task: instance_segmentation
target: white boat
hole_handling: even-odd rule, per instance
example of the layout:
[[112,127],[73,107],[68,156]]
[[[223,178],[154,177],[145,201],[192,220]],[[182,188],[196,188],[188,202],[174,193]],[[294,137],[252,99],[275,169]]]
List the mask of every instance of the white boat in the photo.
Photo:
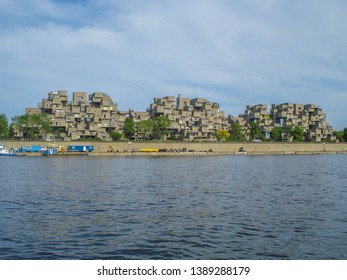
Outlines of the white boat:
[[235,152],[235,155],[247,155],[248,154],[246,148],[245,150],[242,146],[238,151],[239,152]]
[[4,144],[0,144],[0,156],[20,156],[14,152],[14,149],[8,149]]

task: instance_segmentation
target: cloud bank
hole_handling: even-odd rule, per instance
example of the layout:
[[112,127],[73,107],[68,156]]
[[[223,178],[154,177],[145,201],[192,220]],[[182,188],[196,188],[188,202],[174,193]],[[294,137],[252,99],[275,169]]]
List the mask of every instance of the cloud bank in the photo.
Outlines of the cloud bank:
[[203,97],[219,103],[227,114],[236,115],[243,112],[247,104],[269,104],[286,102],[319,104],[327,113],[329,122],[336,130],[347,126],[345,110],[347,98],[347,39],[345,35],[347,2],[336,0],[329,1],[305,0],[301,1],[261,0],[232,1],[228,0],[125,1],[121,0],[70,1],[46,0],[23,1],[0,0],[0,7],[0,68],[1,112],[10,117],[24,113],[25,107],[35,107],[51,90],[64,89],[70,91],[100,91],[108,93],[121,110],[133,109],[144,110],[152,102],[152,98],[179,94],[190,97]]

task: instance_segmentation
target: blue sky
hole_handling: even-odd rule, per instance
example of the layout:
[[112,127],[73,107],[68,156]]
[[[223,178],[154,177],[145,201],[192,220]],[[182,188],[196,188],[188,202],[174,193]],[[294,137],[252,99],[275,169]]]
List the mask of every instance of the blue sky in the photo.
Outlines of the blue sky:
[[219,103],[226,114],[237,115],[243,112],[246,105],[265,103],[269,107],[275,103],[313,103],[319,105],[327,114],[327,121],[337,130],[347,127],[347,38],[346,34],[347,18],[347,0],[246,0],[242,1],[234,0],[149,0],[145,1],[105,0],[64,1],[52,0],[0,0],[0,81],[1,103],[0,114],[4,113],[10,118],[24,113],[26,107],[35,107],[52,90],[67,89],[71,100],[73,91],[102,92],[109,94],[120,110],[133,109],[143,111],[149,106],[153,98],[180,94],[191,98],[202,97]]

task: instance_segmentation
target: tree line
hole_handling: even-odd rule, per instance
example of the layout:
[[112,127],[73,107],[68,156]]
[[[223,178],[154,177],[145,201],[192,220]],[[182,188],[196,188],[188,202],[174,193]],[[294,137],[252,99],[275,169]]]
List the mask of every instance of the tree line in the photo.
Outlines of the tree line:
[[13,117],[11,123],[9,123],[7,118],[5,114],[0,114],[0,136],[2,139],[7,138],[14,138],[15,132],[17,131],[21,132],[24,138],[31,139],[36,139],[40,137],[44,133],[49,133],[54,131],[50,124],[47,114],[43,113],[39,113],[37,114],[26,114],[18,116]]
[[[55,139],[60,139],[60,134],[66,131],[62,128],[53,128],[50,123],[47,113],[39,113],[35,114],[26,114],[13,117],[10,124],[5,114],[0,114],[0,139],[9,139],[14,138],[16,132],[20,132],[24,139],[39,139],[44,134],[50,133],[53,134]],[[135,123],[132,118],[126,118],[123,128],[123,134],[118,132],[112,132],[111,136],[114,141],[122,139],[149,140],[155,139],[159,140],[164,138],[169,133],[168,129],[170,122],[167,117],[160,116],[145,120]]]
[[142,140],[151,140],[153,139],[160,140],[166,137],[167,134],[170,134],[168,129],[170,124],[168,117],[164,116],[159,116],[146,120],[142,120],[136,123],[134,121],[132,118],[126,118],[123,127],[123,134],[118,132],[114,132],[110,135],[114,141],[120,140],[123,136],[127,139]]
[[242,142],[250,140],[250,141],[254,140],[263,141],[269,140],[277,142],[282,141],[287,141],[300,142],[304,140],[304,131],[301,127],[297,126],[274,127],[269,134],[268,138],[261,130],[258,123],[254,122],[250,123],[250,128],[248,134],[244,134],[242,127],[237,123],[235,122],[231,124],[229,131],[223,130],[217,130],[217,140],[220,142],[224,141],[237,142]]
[[[229,131],[225,130],[217,130],[216,133],[217,141],[220,142],[226,141],[235,142],[242,142],[256,140],[263,141],[286,142],[300,142],[304,141],[304,131],[302,127],[298,126],[294,126],[274,127],[269,134],[268,138],[261,130],[258,123],[254,122],[250,123],[249,133],[247,134],[244,133],[242,127],[237,123],[235,122],[231,124]],[[344,130],[338,131],[334,131],[334,134],[339,142],[347,142],[347,128],[342,129]]]
[[[42,134],[50,133],[54,135],[55,139],[60,139],[60,134],[65,132],[63,128],[52,128],[47,113],[39,113],[35,114],[26,114],[13,117],[10,124],[5,114],[0,114],[0,139],[9,139],[14,138],[15,132],[20,132],[24,139],[36,139],[40,138]],[[226,141],[237,142],[251,141],[255,139],[262,141],[268,140],[277,142],[282,141],[287,141],[300,142],[304,140],[304,130],[299,126],[274,127],[269,134],[270,138],[268,139],[261,130],[258,123],[254,122],[250,123],[250,129],[248,134],[244,133],[242,128],[239,123],[233,122],[228,130],[216,130],[216,139],[220,142]],[[135,123],[132,118],[126,118],[123,127],[123,133],[117,132],[112,132],[111,137],[115,142],[122,139],[143,140],[159,140],[163,139],[178,140],[178,141],[183,139],[181,135],[177,135],[174,131],[169,129],[170,121],[167,116],[158,116],[147,120],[143,120]],[[334,134],[339,142],[347,142],[347,127],[340,131],[334,131]]]

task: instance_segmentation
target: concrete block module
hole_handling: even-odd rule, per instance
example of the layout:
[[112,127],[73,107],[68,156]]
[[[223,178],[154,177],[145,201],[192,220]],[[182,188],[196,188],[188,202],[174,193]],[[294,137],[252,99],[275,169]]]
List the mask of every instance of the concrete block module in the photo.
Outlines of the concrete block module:
[[[236,122],[240,125],[245,139],[249,139],[252,121],[257,123],[261,132],[266,139],[270,137],[272,129],[276,127],[299,126],[304,130],[304,140],[309,141],[313,139],[317,142],[337,140],[333,133],[333,129],[326,121],[326,115],[320,107],[313,104],[295,104],[291,103],[277,104],[272,104],[269,112],[266,104],[252,105],[247,105],[244,113],[237,116],[227,115],[220,108],[220,104],[201,98],[192,99],[178,95],[177,98],[170,96],[155,98],[146,111],[138,112],[130,109],[126,111],[119,111],[117,103],[113,102],[109,95],[101,92],[95,92],[89,95],[85,92],[73,92],[73,98],[70,102],[66,90],[59,90],[48,93],[48,97],[43,99],[36,108],[26,108],[26,113],[31,114],[43,112],[47,114],[51,125],[55,131],[59,131],[61,138],[65,141],[71,141],[80,139],[97,138],[107,141],[111,140],[111,133],[116,132],[123,133],[123,127],[126,118],[132,118],[135,124],[141,121],[160,116],[166,116],[170,121],[169,130],[171,135],[175,135],[184,141],[216,141],[216,130],[223,130],[230,131],[231,125]],[[20,139],[24,138],[23,132],[15,131],[15,138]],[[140,135],[135,132],[135,139],[139,139]],[[53,135],[45,135],[46,139]],[[290,138],[286,140],[290,142],[294,139]]]

